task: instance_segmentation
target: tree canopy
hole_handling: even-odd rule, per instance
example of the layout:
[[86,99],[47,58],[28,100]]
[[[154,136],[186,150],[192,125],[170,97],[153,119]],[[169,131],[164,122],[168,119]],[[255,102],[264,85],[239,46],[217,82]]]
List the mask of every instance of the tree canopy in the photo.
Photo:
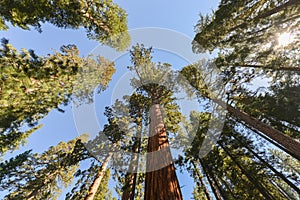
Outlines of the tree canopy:
[[[86,58],[79,57],[79,51],[74,45],[62,46],[60,52],[55,52],[54,54],[45,56],[38,56],[31,50],[24,49],[19,53],[7,40],[3,39],[0,51],[1,78],[0,83],[0,102],[1,107],[0,128],[0,135],[1,139],[0,146],[0,154],[2,155],[9,150],[13,150],[21,144],[25,142],[30,133],[39,128],[38,121],[49,113],[53,108],[63,112],[59,105],[65,104],[66,105],[70,102],[71,98],[79,102],[86,101],[90,101],[94,89],[98,84],[99,92],[105,89],[115,70],[113,63],[99,57],[97,61],[90,57]],[[23,132],[24,128],[27,132]]]
[[17,26],[23,29],[29,30],[33,27],[40,32],[42,31],[42,23],[48,22],[60,28],[65,28],[78,29],[82,27],[86,30],[88,38],[93,39],[117,49],[118,50],[124,50],[130,44],[130,37],[127,30],[127,16],[126,12],[111,0],[82,0],[78,1],[50,0],[40,0],[33,2],[29,0],[20,1],[16,0],[11,1],[9,0],[5,0],[0,2],[0,29],[5,30],[10,27],[5,22],[10,22],[13,26]]
[[[255,200],[300,199],[300,173],[299,169],[300,151],[299,44],[300,0],[220,0],[218,8],[209,15],[200,14],[200,19],[195,28],[195,36],[190,48],[196,53],[210,52],[213,58],[173,68],[171,58],[143,44],[135,44],[117,64],[125,69],[124,58],[132,63],[127,68],[132,76],[128,82],[134,91],[109,104],[109,91],[94,99],[94,92],[102,93],[108,86],[115,71],[115,63],[103,57],[90,55],[83,58],[75,45],[63,45],[60,50],[44,56],[37,55],[33,50],[17,50],[4,38],[0,50],[0,156],[14,150],[24,143],[30,134],[42,126],[40,120],[44,118],[54,109],[64,112],[63,106],[83,106],[96,102],[94,109],[99,109],[98,98],[105,102],[99,101],[104,110],[100,117],[102,126],[94,138],[88,138],[88,133],[59,143],[40,152],[22,148],[20,155],[12,154],[10,158],[0,162],[0,188],[3,199],[36,199],[101,200],[120,199],[125,200],[182,199],[231,200],[238,199]],[[0,30],[16,26],[27,30],[34,28],[41,33],[43,23],[49,23],[57,27],[74,29],[85,28],[88,38],[97,40],[118,50],[124,50],[129,43],[125,10],[110,0],[87,0],[65,1],[58,0],[18,1],[3,0],[0,4]],[[82,122],[90,126],[88,113],[84,113]],[[192,100],[198,104],[188,105],[180,100]],[[166,58],[166,62],[156,62],[162,55]],[[191,110],[185,117],[185,109]],[[60,195],[66,193],[65,198]]]

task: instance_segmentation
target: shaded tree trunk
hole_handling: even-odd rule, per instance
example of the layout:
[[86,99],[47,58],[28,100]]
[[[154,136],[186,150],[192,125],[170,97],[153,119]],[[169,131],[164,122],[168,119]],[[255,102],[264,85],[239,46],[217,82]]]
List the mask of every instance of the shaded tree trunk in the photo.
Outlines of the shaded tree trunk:
[[[235,197],[235,195],[230,187],[227,182],[228,181],[225,181],[222,177],[218,177],[217,174],[215,178],[220,184],[223,184],[229,193],[227,194],[226,192],[226,199],[234,199]],[[227,197],[230,196],[230,198]]]
[[251,21],[253,21],[261,19],[268,17],[285,9],[290,6],[293,6],[295,4],[299,4],[299,0],[291,0],[287,2],[266,12],[261,14],[246,22],[244,22],[234,27],[229,30],[230,32],[235,30],[244,26]]
[[196,165],[194,161],[195,160],[191,160],[191,162],[194,168],[194,171],[196,178],[197,179],[201,182],[200,183],[197,181],[196,182],[198,189],[197,187],[198,192],[202,192],[199,190],[201,189],[201,185],[203,186],[204,190],[204,192],[208,200],[212,200],[212,197],[210,195],[208,190],[203,181],[200,173],[199,170]]
[[286,192],[286,189],[282,188],[283,187],[279,185],[281,184],[279,184],[274,181],[271,181],[270,179],[271,184],[277,188],[283,196],[287,199],[295,199]]
[[93,182],[89,189],[87,196],[86,195],[85,200],[93,200],[97,192],[103,178],[108,165],[113,153],[111,152],[110,152],[105,159],[102,164],[100,169]]
[[244,145],[244,147],[258,159],[264,165],[270,169],[275,173],[275,175],[279,177],[285,182],[298,193],[300,194],[300,189],[296,186],[281,173],[271,165],[267,162],[259,155],[250,148],[248,148],[250,147],[235,135],[237,134],[232,134],[232,135],[240,144]]
[[160,106],[158,103],[154,103],[150,109],[150,126],[148,143],[147,152],[147,160],[145,184],[145,200],[182,200],[182,195],[180,189],[179,183],[176,174],[174,164],[172,158],[167,135]]
[[212,177],[210,172],[209,169],[207,169],[205,164],[204,163],[202,159],[198,158],[204,172],[210,185],[212,190],[214,194],[216,199],[219,200],[224,200],[223,194],[222,193],[219,187],[215,181]]
[[241,165],[237,160],[224,145],[219,142],[219,145],[227,154],[238,167],[241,171],[248,179],[248,180],[252,182],[262,195],[268,200],[275,200],[275,199],[261,183],[256,178],[251,175],[253,174],[248,173],[248,171],[244,169]]
[[266,124],[242,111],[239,110],[226,103],[221,100],[215,99],[211,99],[215,102],[221,106],[225,109],[227,109],[229,113],[261,132],[284,147],[285,150],[293,156],[298,159],[300,159],[300,143],[294,139],[283,133]]
[[122,195],[122,200],[134,200],[135,190],[136,186],[137,174],[137,170],[138,166],[139,156],[141,141],[141,130],[138,130],[138,132],[136,136],[136,139],[133,150],[133,155],[132,153],[129,169],[129,173],[127,173],[125,178],[125,182]]

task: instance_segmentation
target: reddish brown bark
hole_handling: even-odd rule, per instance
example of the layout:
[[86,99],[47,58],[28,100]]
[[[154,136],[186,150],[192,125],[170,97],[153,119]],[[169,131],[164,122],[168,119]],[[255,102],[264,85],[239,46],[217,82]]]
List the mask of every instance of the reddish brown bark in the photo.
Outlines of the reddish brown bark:
[[[209,97],[208,94],[204,94],[205,96],[225,109],[227,109],[229,113],[238,119],[245,122],[248,125],[259,131],[263,134],[271,139],[281,146],[285,151],[289,153],[294,157],[298,159],[300,159],[300,143],[296,140],[267,124],[253,117],[246,113],[235,108],[221,100]],[[196,78],[196,80],[190,79],[192,80],[189,80],[191,84],[196,90],[201,91],[201,89],[197,83],[198,83]],[[200,74],[197,75],[200,76]],[[197,69],[196,72],[197,74]]]
[[217,103],[225,109],[227,109],[229,113],[261,132],[282,146],[295,157],[299,159],[300,157],[300,143],[296,140],[283,133],[282,132],[275,129],[271,126],[251,116],[246,113],[239,110],[220,100],[218,100],[214,99],[213,101]]
[[135,185],[137,173],[131,173],[126,175],[126,183],[128,184],[125,184],[125,188],[123,190],[122,196],[122,200],[132,200],[134,199]]
[[147,160],[145,186],[145,200],[182,200],[182,196],[178,180],[176,174],[169,145],[168,138],[164,124],[161,109],[159,104],[153,104],[150,110],[150,127],[148,143],[147,153]]

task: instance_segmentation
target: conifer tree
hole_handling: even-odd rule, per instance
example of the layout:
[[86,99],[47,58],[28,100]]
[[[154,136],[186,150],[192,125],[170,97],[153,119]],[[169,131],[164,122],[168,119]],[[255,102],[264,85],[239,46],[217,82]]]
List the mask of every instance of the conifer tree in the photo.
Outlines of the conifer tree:
[[[171,114],[174,116],[168,119],[173,121],[168,123],[163,120],[169,117],[163,117],[162,106],[168,102],[172,101],[172,92],[170,85],[173,83],[172,78],[174,78],[170,70],[170,65],[166,63],[160,63],[156,64],[151,61],[151,48],[147,49],[142,45],[136,45],[130,50],[133,66],[129,67],[136,75],[137,77],[132,79],[132,85],[134,86],[146,94],[151,100],[151,106],[149,112],[150,123],[148,144],[147,149],[146,176],[145,181],[145,199],[182,199],[182,197],[173,162],[168,139],[168,132],[176,131],[177,125],[180,120],[176,115],[178,116],[179,112]],[[171,103],[170,107],[175,105]],[[169,127],[165,125],[169,124]],[[174,120],[179,120],[178,122]]]
[[281,146],[288,152],[298,159],[300,159],[300,154],[298,150],[300,147],[300,143],[296,139],[292,138],[271,126],[255,118],[233,106],[221,99],[216,98],[209,93],[208,87],[203,78],[205,75],[196,65],[189,65],[181,70],[181,72],[186,78],[195,90],[198,95],[208,99],[217,104],[225,109],[233,116],[239,120],[244,122],[244,123],[257,130],[266,136],[274,140],[277,144]]
[[87,141],[87,134],[67,142],[61,142],[56,146],[52,146],[46,151],[40,154],[34,153],[27,151],[11,159],[0,164],[0,169],[1,190],[9,190],[10,192],[5,197],[5,199],[55,199],[60,195],[62,187],[68,187],[71,183],[74,177],[75,172],[79,167],[79,162],[89,157],[88,152],[82,148],[82,142]]
[[[1,74],[0,85],[0,98],[1,112],[0,123],[0,156],[9,150],[13,150],[26,141],[26,138],[34,131],[39,128],[38,121],[47,115],[53,108],[63,112],[59,105],[63,104],[67,105],[71,99],[78,101],[87,101],[91,98],[94,88],[99,84],[98,88],[100,92],[105,89],[115,70],[112,62],[108,61],[101,57],[96,60],[90,57],[84,58],[79,57],[79,51],[74,45],[62,46],[61,52],[55,52],[54,54],[46,56],[37,56],[33,51],[24,49],[19,53],[7,40],[3,40],[0,52],[0,70]],[[31,127],[26,132],[20,130],[25,127],[27,126]]]
[[290,70],[299,70],[297,62],[299,59],[298,47],[300,42],[297,35],[299,31],[299,14],[300,6],[299,1],[295,0],[284,1],[276,0],[250,0],[234,1],[222,0],[217,9],[210,15],[204,16],[200,16],[200,20],[196,26],[196,33],[193,44],[194,51],[198,52],[202,52],[207,50],[212,51],[216,49],[221,50],[216,62],[219,67],[250,67],[267,69]]
[[127,16],[126,12],[111,0],[82,0],[78,1],[48,0],[40,0],[33,2],[29,0],[20,1],[16,0],[11,1],[9,0],[4,0],[0,2],[0,29],[4,30],[9,28],[6,24],[6,22],[10,22],[13,26],[17,26],[23,29],[29,30],[32,26],[40,32],[42,31],[42,23],[48,22],[59,28],[69,28],[74,29],[85,28],[88,38],[97,40],[102,43],[110,46],[119,50],[124,50],[130,44],[130,37],[127,30]]

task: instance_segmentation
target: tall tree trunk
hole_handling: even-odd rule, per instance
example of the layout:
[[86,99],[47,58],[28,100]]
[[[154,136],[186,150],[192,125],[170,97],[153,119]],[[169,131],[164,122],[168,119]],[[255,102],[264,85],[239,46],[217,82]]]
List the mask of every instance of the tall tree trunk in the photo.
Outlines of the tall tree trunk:
[[210,185],[212,190],[214,194],[216,199],[219,200],[224,200],[224,196],[223,196],[222,192],[216,182],[211,175],[210,171],[209,171],[201,158],[198,158],[204,172]]
[[217,99],[212,100],[221,106],[225,109],[227,109],[229,113],[261,132],[284,147],[288,153],[289,152],[292,155],[298,159],[300,159],[300,143],[294,139],[285,134],[281,132],[253,117],[244,112],[241,111],[222,101]]
[[182,200],[182,195],[180,189],[179,183],[176,174],[174,164],[172,158],[167,135],[160,106],[158,103],[153,103],[150,109],[150,126],[148,143],[147,152],[147,160],[145,184],[145,200]]
[[89,189],[89,191],[86,197],[85,196],[85,200],[93,200],[97,192],[103,178],[108,165],[113,153],[111,152],[110,152],[105,159],[102,164],[100,169],[93,182]]
[[212,200],[212,197],[210,195],[208,190],[203,181],[200,173],[198,168],[197,167],[197,166],[194,161],[195,160],[191,160],[191,162],[194,168],[194,170],[196,181],[197,179],[201,182],[199,183],[197,180],[196,182],[198,189],[197,187],[198,192],[202,192],[200,190],[201,188],[201,184],[204,189],[204,192],[208,200]]
[[295,199],[288,193],[287,193],[286,189],[282,188],[283,187],[279,185],[281,184],[279,184],[274,181],[270,180],[271,184],[278,189],[281,194],[287,199]]
[[245,170],[237,160],[235,156],[232,155],[225,145],[224,145],[220,142],[219,141],[219,145],[227,154],[238,167],[244,175],[248,178],[250,182],[252,182],[262,195],[268,200],[275,200],[275,198],[268,192],[267,188],[263,187],[263,185],[254,177],[246,170]]
[[[246,113],[239,110],[226,103],[219,99],[212,98],[205,94],[202,94],[225,109],[227,109],[230,114],[236,117],[250,126],[256,129],[265,135],[273,140],[284,148],[284,150],[299,160],[300,160],[300,142],[279,131],[275,129],[271,126],[266,124],[259,120],[251,116]],[[190,83],[197,91],[201,91],[201,89],[198,84],[198,83],[201,76],[199,72],[198,74],[194,75],[198,78],[191,78],[185,75],[185,76]],[[197,73],[197,69],[195,67],[195,73]]]
[[270,169],[275,173],[275,175],[279,177],[285,182],[298,193],[300,194],[300,189],[296,186],[281,173],[271,165],[267,162],[259,155],[250,148],[249,147],[248,145],[238,138],[236,134],[231,134],[240,144],[244,145],[244,147],[258,159],[264,165]]
[[261,19],[268,17],[285,9],[290,6],[296,5],[295,6],[297,5],[294,4],[299,4],[299,0],[291,0],[281,5],[270,10],[265,12],[266,13],[262,13],[259,15],[250,20],[244,22],[230,29],[229,32],[233,31],[246,25],[246,24],[251,22],[252,21],[258,20]]
[[141,123],[140,126],[140,131],[139,129],[136,135],[136,140],[134,144],[133,153],[131,157],[131,159],[129,169],[129,173],[127,173],[125,178],[125,182],[122,195],[122,200],[134,200],[135,191],[136,185],[137,176],[137,172],[139,157],[140,148],[141,140]]

